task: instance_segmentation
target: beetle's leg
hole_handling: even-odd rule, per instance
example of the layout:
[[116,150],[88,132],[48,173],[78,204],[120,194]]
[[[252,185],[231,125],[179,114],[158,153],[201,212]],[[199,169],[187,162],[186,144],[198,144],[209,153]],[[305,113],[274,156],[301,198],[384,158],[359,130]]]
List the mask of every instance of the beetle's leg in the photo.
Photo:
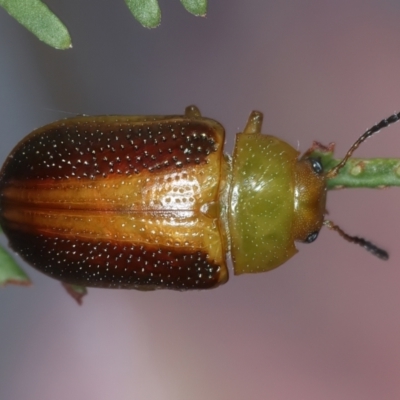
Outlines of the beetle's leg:
[[75,300],[76,300],[79,305],[82,305],[82,298],[87,294],[87,290],[86,287],[66,283],[62,282],[62,285],[70,296]]
[[188,117],[201,117],[201,113],[197,106],[193,105],[189,105],[191,106],[186,107],[185,112],[185,116]]
[[249,117],[245,128],[243,132],[243,133],[248,134],[261,134],[261,131],[263,119],[263,113],[258,111],[252,111]]

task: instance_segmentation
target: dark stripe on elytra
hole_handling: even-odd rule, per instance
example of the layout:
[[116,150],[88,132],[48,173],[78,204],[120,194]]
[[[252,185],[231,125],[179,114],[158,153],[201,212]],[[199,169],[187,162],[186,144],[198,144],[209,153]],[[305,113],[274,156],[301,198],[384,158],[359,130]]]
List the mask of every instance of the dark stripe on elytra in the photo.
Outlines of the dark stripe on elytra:
[[42,272],[56,279],[68,283],[92,287],[115,288],[136,288],[145,287],[164,288],[181,290],[192,289],[204,289],[218,286],[221,267],[208,259],[205,253],[188,249],[154,247],[118,242],[83,241],[78,239],[68,239],[51,236],[35,235],[3,227],[14,250],[30,264]]
[[30,136],[19,144],[7,161],[3,169],[1,180],[4,185],[8,180],[31,179],[66,179],[70,178],[87,179],[95,179],[117,174],[129,175],[139,173],[144,170],[150,171],[175,169],[190,165],[205,164],[209,154],[222,149],[218,142],[217,133],[209,123],[184,119],[134,122],[118,117],[113,123],[105,122],[99,117],[87,117],[60,121],[59,125],[51,124],[46,132],[42,127],[37,133]]

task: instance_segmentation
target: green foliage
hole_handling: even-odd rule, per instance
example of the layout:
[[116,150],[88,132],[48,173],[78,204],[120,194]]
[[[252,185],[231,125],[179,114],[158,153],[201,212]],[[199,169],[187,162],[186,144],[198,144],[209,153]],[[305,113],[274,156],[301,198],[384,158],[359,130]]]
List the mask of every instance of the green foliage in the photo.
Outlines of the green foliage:
[[30,280],[26,274],[18,265],[11,256],[5,249],[0,246],[0,287],[7,284],[28,285],[30,284]]
[[71,39],[67,29],[59,19],[50,10],[41,0],[0,0],[0,4],[6,11],[31,32],[38,37],[38,39],[57,49],[66,49],[71,47]]
[[[0,0],[0,6],[4,8],[7,12],[42,41],[51,46],[57,49],[67,49],[72,47],[69,33],[67,29],[54,13],[40,0]],[[161,12],[159,7],[158,0],[125,0],[128,7],[136,19],[146,28],[155,28],[160,24],[161,18]],[[205,16],[207,9],[207,0],[180,0],[187,11],[197,16]]]
[[153,28],[157,27],[160,23],[161,19],[161,12],[157,0],[125,0],[128,7],[134,16],[144,27],[149,28]]
[[207,9],[207,0],[181,0],[181,2],[187,11],[197,16],[205,16]]

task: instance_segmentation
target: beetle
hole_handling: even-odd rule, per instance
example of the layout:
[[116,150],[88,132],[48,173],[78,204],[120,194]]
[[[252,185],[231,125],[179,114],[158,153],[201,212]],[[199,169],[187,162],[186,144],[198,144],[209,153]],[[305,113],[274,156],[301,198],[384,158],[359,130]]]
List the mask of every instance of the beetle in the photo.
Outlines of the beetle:
[[349,236],[330,221],[325,221],[327,180],[336,175],[360,143],[376,132],[399,119],[400,114],[395,114],[375,125],[360,137],[337,166],[325,173],[320,161],[306,154],[299,158],[299,152],[287,143],[275,137],[261,133],[263,114],[257,111],[251,113],[244,131],[237,135],[232,157],[223,153],[225,133],[221,124],[214,120],[202,117],[197,107],[188,106],[184,115],[160,116],[82,116],[57,121],[34,131],[20,142],[7,158],[0,172],[0,225],[8,238],[10,246],[26,261],[41,272],[67,284],[106,288],[129,288],[148,290],[164,288],[181,290],[214,288],[228,281],[227,254],[231,255],[235,275],[268,271],[284,263],[296,253],[295,241],[314,242],[323,224],[337,231],[346,239],[357,243],[381,258],[387,259],[387,253],[364,239]]

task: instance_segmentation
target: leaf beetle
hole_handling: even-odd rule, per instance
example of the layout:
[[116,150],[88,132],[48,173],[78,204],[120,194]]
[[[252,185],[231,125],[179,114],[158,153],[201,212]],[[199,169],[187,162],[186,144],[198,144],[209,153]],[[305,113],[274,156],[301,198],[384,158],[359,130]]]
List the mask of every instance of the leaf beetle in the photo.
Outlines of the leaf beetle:
[[164,288],[180,290],[214,288],[228,281],[227,254],[231,255],[235,275],[273,270],[297,253],[294,241],[314,242],[323,224],[339,232],[345,239],[359,244],[382,259],[387,259],[387,253],[364,239],[349,236],[333,223],[325,220],[327,180],[336,175],[361,142],[384,127],[399,120],[399,114],[395,114],[377,124],[360,137],[337,166],[325,172],[320,161],[306,154],[299,158],[299,153],[287,143],[275,137],[261,133],[263,114],[253,110],[243,132],[237,134],[233,157],[223,154],[224,128],[216,121],[202,117],[196,106],[188,106],[184,115],[160,116],[82,116],[57,121],[36,130],[21,141],[8,156],[0,173],[0,224],[12,247],[26,261],[40,271],[68,285],[149,290]]

